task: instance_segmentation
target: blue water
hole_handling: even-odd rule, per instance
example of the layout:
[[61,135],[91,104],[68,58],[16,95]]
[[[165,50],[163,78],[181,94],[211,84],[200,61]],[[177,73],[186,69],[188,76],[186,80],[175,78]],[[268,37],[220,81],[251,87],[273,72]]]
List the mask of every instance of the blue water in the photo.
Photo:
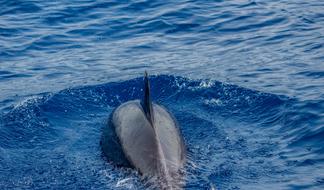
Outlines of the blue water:
[[324,189],[324,1],[306,0],[259,1],[247,0],[225,1],[139,1],[61,0],[50,1],[36,0],[0,0],[0,189],[146,189],[146,185],[133,169],[116,167],[103,156],[99,144],[101,133],[112,110],[123,102],[141,97],[142,76],[145,69],[153,75],[151,79],[153,99],[168,108],[177,118],[188,149],[187,176],[185,189],[207,189],[213,186],[217,189]]

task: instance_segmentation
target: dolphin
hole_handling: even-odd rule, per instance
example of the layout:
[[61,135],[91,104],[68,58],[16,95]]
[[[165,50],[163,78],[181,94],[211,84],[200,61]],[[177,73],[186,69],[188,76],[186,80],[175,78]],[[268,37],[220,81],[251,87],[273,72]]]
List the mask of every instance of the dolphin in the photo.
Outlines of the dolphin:
[[[123,154],[128,164],[139,171],[140,174],[149,179],[154,179],[153,181],[158,189],[182,189],[184,182],[184,166],[186,158],[186,148],[177,123],[175,118],[166,108],[151,101],[150,84],[147,72],[145,70],[144,81],[144,94],[142,100],[134,100],[123,103],[113,111],[110,117],[108,127],[112,128],[114,132],[108,135],[105,129],[104,130],[101,143],[104,154],[109,157],[109,147],[112,142],[121,148],[122,153],[117,151],[117,154]],[[119,158],[117,161],[122,162]]]

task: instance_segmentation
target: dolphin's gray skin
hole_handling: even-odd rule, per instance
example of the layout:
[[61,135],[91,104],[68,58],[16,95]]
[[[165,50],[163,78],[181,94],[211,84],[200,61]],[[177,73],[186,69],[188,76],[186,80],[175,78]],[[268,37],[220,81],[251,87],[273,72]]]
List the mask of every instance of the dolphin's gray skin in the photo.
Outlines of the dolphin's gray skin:
[[[147,74],[145,71],[144,84],[145,82],[143,100],[135,100],[124,103],[115,109],[110,118],[110,126],[107,126],[113,128],[125,156],[131,165],[137,169],[143,176],[157,179],[157,185],[159,189],[181,189],[183,178],[182,171],[185,161],[186,153],[184,143],[179,131],[175,117],[162,106],[151,102],[150,93],[150,86]],[[102,148],[106,155],[110,153],[105,152],[105,147],[109,147],[107,139],[102,139]],[[108,136],[103,135],[103,138],[107,138]]]

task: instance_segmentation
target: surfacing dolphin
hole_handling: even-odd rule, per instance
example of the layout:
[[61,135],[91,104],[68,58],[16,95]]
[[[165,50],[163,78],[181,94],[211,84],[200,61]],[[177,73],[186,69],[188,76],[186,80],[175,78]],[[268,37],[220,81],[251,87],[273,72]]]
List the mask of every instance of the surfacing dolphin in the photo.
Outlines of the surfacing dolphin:
[[[181,189],[184,182],[183,169],[186,158],[186,152],[182,136],[181,136],[175,119],[171,113],[166,110],[163,106],[153,103],[152,104],[150,93],[150,84],[147,72],[145,72],[144,81],[144,95],[142,100],[133,100],[122,104],[114,110],[110,118],[108,127],[110,127],[114,130],[114,134],[125,156],[131,165],[137,169],[142,175],[150,179],[156,179],[154,182],[158,189]],[[112,135],[105,134],[107,130],[104,130],[101,142],[103,151],[107,157],[112,153],[108,151],[111,141]]]

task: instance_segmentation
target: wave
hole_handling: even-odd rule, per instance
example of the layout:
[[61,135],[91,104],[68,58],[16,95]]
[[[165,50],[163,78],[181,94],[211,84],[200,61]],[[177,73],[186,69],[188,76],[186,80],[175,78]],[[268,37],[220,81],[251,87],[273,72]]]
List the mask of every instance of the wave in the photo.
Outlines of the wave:
[[[323,182],[321,171],[323,151],[322,142],[323,136],[322,113],[324,102],[312,101],[301,101],[297,99],[261,92],[211,80],[193,80],[181,77],[167,75],[151,76],[152,95],[153,100],[167,107],[175,116],[180,124],[180,128],[188,148],[187,188],[194,188],[207,187],[212,184],[221,189],[240,188],[248,188],[257,183],[260,188],[274,187],[281,188],[302,187],[300,186],[313,187]],[[80,87],[62,90],[56,93],[45,93],[32,96],[17,104],[6,108],[6,113],[1,114],[0,137],[0,161],[1,179],[11,174],[13,170],[20,170],[15,175],[10,177],[9,181],[0,180],[0,186],[4,188],[17,187],[24,183],[26,188],[39,187],[47,187],[48,183],[53,183],[52,188],[67,187],[74,187],[78,184],[99,188],[124,188],[124,185],[140,189],[145,188],[134,170],[114,167],[113,163],[106,162],[101,154],[99,143],[102,129],[106,124],[109,115],[115,107],[126,101],[141,98],[142,94],[142,78],[136,78],[127,81]],[[308,181],[304,177],[304,170],[309,172]],[[9,168],[14,162],[17,166]],[[300,181],[295,179],[304,179]]]

